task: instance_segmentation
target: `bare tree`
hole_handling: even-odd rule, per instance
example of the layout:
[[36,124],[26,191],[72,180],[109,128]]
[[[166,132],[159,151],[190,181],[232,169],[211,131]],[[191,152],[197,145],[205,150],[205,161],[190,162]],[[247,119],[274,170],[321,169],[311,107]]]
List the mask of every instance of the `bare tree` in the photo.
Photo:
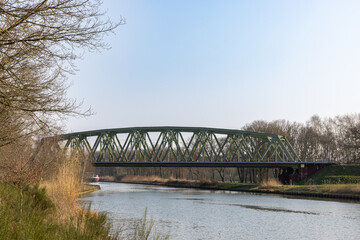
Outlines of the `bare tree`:
[[357,125],[348,128],[346,132],[346,138],[343,144],[344,149],[347,154],[346,157],[348,162],[359,162],[360,158],[360,123],[355,124]]
[[125,22],[122,17],[118,23],[114,23],[108,19],[104,19],[105,13],[100,10],[101,1],[95,0],[0,0],[0,118],[1,122],[0,131],[0,147],[10,143],[22,136],[45,130],[54,130],[51,120],[68,115],[77,114],[88,115],[90,111],[79,112],[78,104],[74,100],[67,98],[66,93],[67,88],[66,75],[74,72],[73,61],[81,55],[78,49],[89,50],[96,50],[108,47],[102,40],[103,36]]

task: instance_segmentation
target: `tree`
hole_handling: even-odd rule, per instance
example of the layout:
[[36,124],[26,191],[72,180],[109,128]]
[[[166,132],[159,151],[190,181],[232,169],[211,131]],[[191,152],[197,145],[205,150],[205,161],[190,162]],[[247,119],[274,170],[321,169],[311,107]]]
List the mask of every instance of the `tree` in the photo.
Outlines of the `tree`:
[[360,159],[360,123],[358,123],[354,126],[349,127],[346,131],[346,139],[343,144],[345,144],[343,146],[347,154],[346,159],[347,157],[347,161],[352,162],[358,162]]
[[78,104],[74,100],[67,98],[66,93],[67,88],[66,79],[67,74],[74,72],[74,60],[81,56],[79,49],[88,50],[97,50],[108,47],[102,40],[103,36],[112,31],[119,25],[125,23],[122,17],[119,22],[114,23],[108,19],[104,19],[105,13],[100,10],[101,1],[95,0],[0,0],[0,136],[0,147],[13,142],[20,137],[36,133],[55,130],[52,120],[69,115],[88,115],[89,111],[79,112]]

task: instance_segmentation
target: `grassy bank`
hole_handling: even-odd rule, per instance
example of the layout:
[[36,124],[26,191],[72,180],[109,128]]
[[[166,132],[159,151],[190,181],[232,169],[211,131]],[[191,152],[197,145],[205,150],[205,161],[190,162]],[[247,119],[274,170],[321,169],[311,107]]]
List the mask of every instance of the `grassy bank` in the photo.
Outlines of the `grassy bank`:
[[307,196],[313,194],[315,197],[317,193],[320,198],[322,194],[324,197],[341,198],[345,198],[348,196],[350,200],[353,197],[360,198],[360,184],[331,184],[309,185],[283,185],[273,184],[275,185],[265,183],[261,184],[250,184],[228,183],[221,183],[218,185],[218,189],[226,190],[239,191],[249,191],[265,193],[281,193]]
[[[156,231],[153,220],[148,218],[146,210],[143,219],[139,219],[135,226],[134,232],[124,236],[121,232],[117,232],[115,235],[110,233],[110,224],[107,219],[106,214],[102,213],[97,213],[90,210],[90,206],[84,209],[77,204],[66,202],[59,205],[59,198],[54,202],[49,195],[44,187],[25,185],[16,185],[3,182],[0,182],[0,240],[10,240],[17,239],[21,240],[26,239],[66,239],[89,239],[108,240],[123,239],[146,240],[157,240],[168,239],[169,236]],[[79,189],[83,190],[73,196],[86,192],[98,190],[100,186],[92,185],[84,185]],[[64,193],[63,189],[59,189],[60,195]],[[67,196],[68,200],[72,198],[73,194]],[[63,195],[61,199],[65,199]],[[47,186],[51,185],[48,182]]]
[[299,185],[310,185],[333,184],[356,184],[360,183],[360,165],[356,165],[355,164],[351,165],[335,165],[329,166],[320,170],[313,175],[300,182],[299,181]]
[[92,192],[99,190],[100,190],[100,186],[96,185],[84,184],[80,187],[79,195],[81,195]]
[[[219,182],[206,180],[194,181],[196,180],[176,179],[172,178],[164,179],[157,176],[143,177],[145,176],[125,176],[120,182],[152,184],[180,187],[188,187],[208,189],[255,192],[264,193],[271,193],[304,196],[345,199],[349,199],[360,200],[360,183],[352,183],[352,181],[360,175],[360,165],[349,165],[345,166],[341,165],[336,165],[325,168],[297,185],[283,185],[274,179],[257,184],[250,184],[234,182]],[[337,179],[336,184],[327,183],[327,179]]]
[[6,183],[0,183],[0,239],[112,239],[109,234],[109,226],[106,221],[106,215],[99,213],[94,213],[87,209],[82,209],[78,208],[71,218],[58,218],[62,213],[46,193],[46,189],[36,186],[17,186]]

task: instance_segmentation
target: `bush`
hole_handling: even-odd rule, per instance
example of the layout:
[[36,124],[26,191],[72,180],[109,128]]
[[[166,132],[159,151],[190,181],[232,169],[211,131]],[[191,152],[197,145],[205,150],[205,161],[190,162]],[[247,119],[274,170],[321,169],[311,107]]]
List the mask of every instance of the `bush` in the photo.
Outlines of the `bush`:
[[326,176],[328,177],[324,177],[323,184],[353,184],[360,183],[360,177],[358,176]]

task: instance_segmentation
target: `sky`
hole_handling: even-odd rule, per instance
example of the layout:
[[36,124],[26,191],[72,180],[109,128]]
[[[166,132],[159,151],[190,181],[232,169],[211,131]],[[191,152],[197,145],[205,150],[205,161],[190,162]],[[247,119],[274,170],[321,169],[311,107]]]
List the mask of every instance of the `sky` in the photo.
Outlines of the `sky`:
[[280,119],[305,123],[314,113],[323,118],[360,112],[360,1],[341,0],[337,1],[325,0],[272,1],[210,0],[151,0],[105,0],[102,6],[111,20],[117,21],[123,16],[127,23],[118,27],[114,33],[105,37],[104,41],[112,47],[108,50],[85,53],[82,59],[75,61],[77,73],[69,76],[70,87],[67,96],[83,102],[83,108],[91,107],[95,114],[86,118],[69,118],[66,123],[67,132],[112,128],[151,126],[184,126],[240,129],[244,125],[256,120],[270,121]]

